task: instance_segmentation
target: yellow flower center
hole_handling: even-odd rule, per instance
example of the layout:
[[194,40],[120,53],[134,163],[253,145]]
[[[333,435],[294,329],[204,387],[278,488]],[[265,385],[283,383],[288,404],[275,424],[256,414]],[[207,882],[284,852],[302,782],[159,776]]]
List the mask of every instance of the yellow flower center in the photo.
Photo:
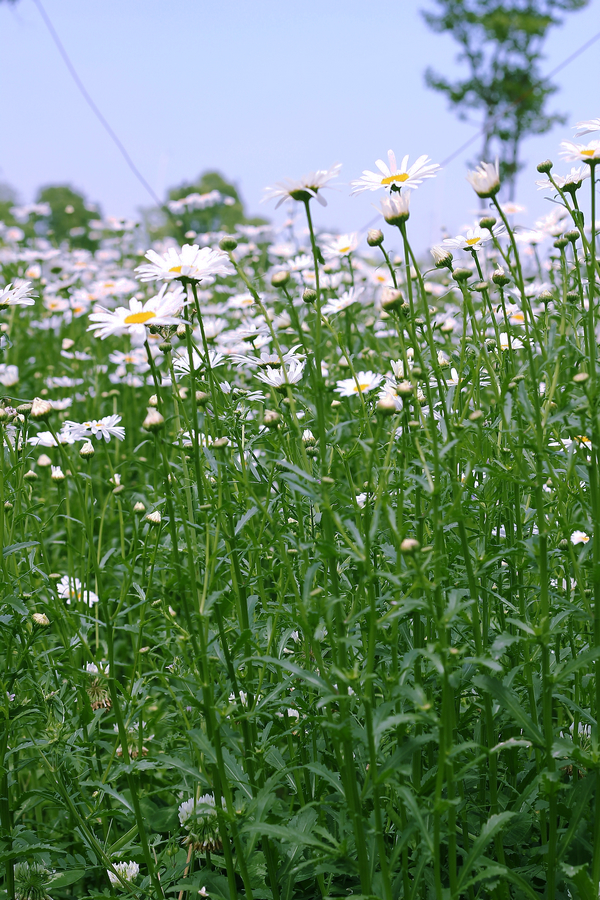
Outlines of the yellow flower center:
[[409,174],[405,172],[400,173],[396,173],[382,179],[381,184],[386,185],[392,184],[396,182],[406,182],[409,178]]
[[473,237],[475,238],[466,239],[466,241],[465,241],[468,246],[472,246],[479,242],[480,241],[480,237]]
[[128,316],[124,319],[124,324],[144,324],[151,319],[156,317],[156,313],[152,311],[148,310],[149,311],[142,311],[132,314]]
[[589,157],[593,157],[595,151],[592,149],[585,149],[581,151],[581,155],[584,156]]
[[350,246],[346,246],[346,247],[339,248],[339,252],[343,254],[345,254],[351,251],[351,247]]
[[180,266],[176,266],[169,269],[169,272],[174,273],[181,274],[182,268],[181,264]]
[[360,383],[357,385],[355,384],[353,388],[354,392],[358,393],[359,391],[362,392],[369,388],[369,383]]

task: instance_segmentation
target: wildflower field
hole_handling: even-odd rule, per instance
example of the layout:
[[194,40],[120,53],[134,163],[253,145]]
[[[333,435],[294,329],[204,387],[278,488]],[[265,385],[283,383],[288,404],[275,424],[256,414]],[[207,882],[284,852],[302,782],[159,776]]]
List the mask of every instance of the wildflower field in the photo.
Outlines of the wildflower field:
[[[244,224],[231,233],[187,233],[184,247],[169,238],[152,243],[141,227],[111,219],[90,222],[91,249],[55,245],[37,227],[47,213],[40,205],[16,210],[23,225],[0,228],[1,405],[0,538],[2,545],[0,740],[1,897],[22,900],[113,897],[308,900],[343,897],[416,900],[574,898],[597,900],[600,880],[600,572],[599,269],[595,197],[600,141],[562,144],[566,164],[541,163],[533,177],[553,200],[547,216],[525,228],[518,208],[502,203],[497,167],[486,162],[468,176],[482,207],[480,223],[433,248],[430,259],[417,258],[410,241],[410,210],[439,168],[426,157],[398,163],[393,153],[351,183],[359,204],[381,199],[382,228],[366,236],[320,234],[313,228],[312,208],[339,174],[339,165],[269,189],[268,197],[289,204],[291,217],[282,229]],[[215,192],[177,200],[178,210],[221,202]],[[595,120],[580,124],[579,135],[600,129]]]

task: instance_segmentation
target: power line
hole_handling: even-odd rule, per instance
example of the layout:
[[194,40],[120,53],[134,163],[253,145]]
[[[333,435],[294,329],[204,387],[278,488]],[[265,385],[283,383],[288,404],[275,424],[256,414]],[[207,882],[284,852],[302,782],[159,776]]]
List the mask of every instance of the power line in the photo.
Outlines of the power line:
[[121,141],[99,109],[85,87],[79,76],[56,31],[40,0],[33,0],[70,74],[83,97],[90,108],[120,152],[132,172],[158,206],[164,205],[137,167]]

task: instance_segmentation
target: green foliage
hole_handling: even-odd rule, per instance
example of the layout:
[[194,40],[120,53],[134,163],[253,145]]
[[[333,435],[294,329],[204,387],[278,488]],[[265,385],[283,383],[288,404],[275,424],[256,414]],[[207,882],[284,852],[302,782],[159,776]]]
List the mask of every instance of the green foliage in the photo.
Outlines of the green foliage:
[[519,0],[509,3],[496,0],[436,0],[437,12],[423,12],[426,21],[435,32],[451,34],[461,48],[457,59],[468,67],[468,77],[452,82],[430,68],[426,73],[426,84],[446,95],[451,106],[457,109],[461,118],[467,118],[471,112],[478,113],[484,134],[480,159],[490,162],[497,154],[500,159],[502,177],[508,183],[513,200],[516,177],[523,165],[518,153],[523,140],[528,135],[546,133],[555,123],[564,121],[563,115],[547,112],[547,101],[558,88],[540,73],[543,43],[550,27],[560,24],[557,13],[575,11],[583,8],[589,0]]
[[58,245],[65,241],[75,247],[95,249],[99,243],[89,236],[90,222],[100,219],[101,215],[97,205],[88,203],[84,195],[75,191],[69,185],[51,185],[39,190],[36,199],[37,203],[48,203],[51,209],[51,213],[47,220],[47,227],[46,234],[52,242]]
[[[246,217],[242,201],[235,186],[225,180],[218,171],[206,171],[194,182],[184,183],[168,191],[168,202],[162,210],[151,210],[146,213],[146,221],[149,232],[154,238],[169,235],[181,243],[190,240],[185,236],[191,232],[198,234],[222,231],[233,233],[237,224],[261,225],[267,222],[263,219]],[[183,207],[172,211],[168,208],[170,202],[180,200],[194,194],[204,196],[216,191],[223,197],[222,201],[212,203],[206,208]]]

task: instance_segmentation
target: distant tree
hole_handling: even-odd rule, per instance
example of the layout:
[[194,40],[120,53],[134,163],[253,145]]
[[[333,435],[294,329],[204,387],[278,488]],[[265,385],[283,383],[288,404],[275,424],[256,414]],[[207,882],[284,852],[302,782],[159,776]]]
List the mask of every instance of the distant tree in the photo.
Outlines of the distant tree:
[[[170,235],[181,243],[189,239],[184,236],[192,231],[198,234],[217,231],[233,232],[238,224],[265,224],[266,220],[246,217],[242,201],[235,186],[225,180],[221,174],[215,171],[207,171],[199,176],[195,182],[186,182],[168,191],[168,199],[164,208],[151,210],[146,214],[148,231],[155,237]],[[192,199],[189,204],[180,204],[176,203],[194,195],[199,199]]]
[[71,246],[92,249],[97,248],[97,242],[90,237],[90,222],[101,217],[100,209],[94,204],[88,203],[85,196],[75,191],[69,185],[52,185],[40,189],[36,199],[36,203],[46,203],[50,206],[51,214],[46,220],[48,229],[47,235],[54,243],[59,244],[66,240]]
[[494,0],[435,0],[438,12],[423,11],[424,19],[436,33],[450,33],[461,48],[457,58],[468,66],[469,73],[466,78],[452,82],[428,68],[425,75],[427,84],[446,95],[452,107],[457,109],[460,118],[467,119],[470,112],[478,113],[484,131],[480,159],[490,161],[499,156],[502,177],[509,188],[510,199],[514,197],[516,177],[523,164],[518,154],[523,140],[528,135],[546,133],[555,123],[564,121],[562,114],[546,112],[547,100],[558,89],[540,71],[543,43],[549,29],[561,23],[556,13],[576,11],[584,7],[590,0],[513,0],[509,2]]

